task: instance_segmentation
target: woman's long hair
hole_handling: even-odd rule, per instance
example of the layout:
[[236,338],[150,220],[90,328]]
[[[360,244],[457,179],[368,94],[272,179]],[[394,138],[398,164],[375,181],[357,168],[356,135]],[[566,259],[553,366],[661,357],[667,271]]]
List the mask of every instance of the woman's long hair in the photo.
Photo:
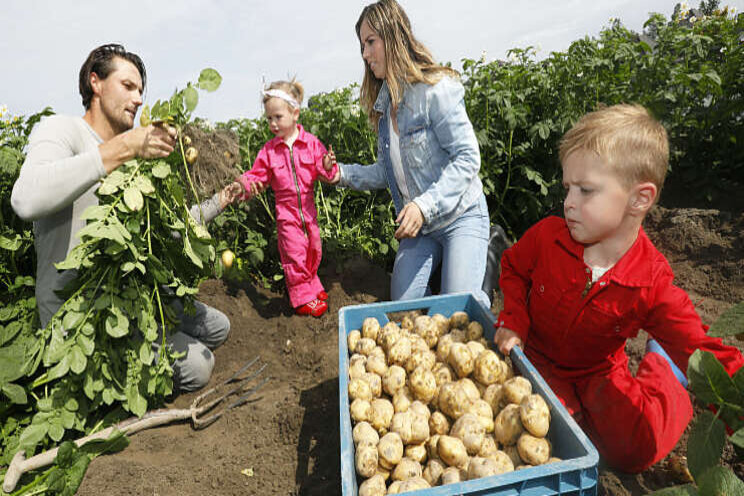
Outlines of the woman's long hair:
[[[409,19],[402,7],[394,0],[380,0],[365,7],[356,24],[356,32],[363,50],[363,45],[360,34],[361,25],[365,20],[384,43],[386,62],[386,80],[393,105],[396,106],[401,102],[405,86],[421,82],[432,85],[438,82],[443,76],[448,75],[459,78],[459,74],[453,69],[437,64],[428,49],[413,36]],[[360,92],[360,103],[369,116],[370,121],[376,131],[381,114],[375,111],[373,107],[384,80],[376,78],[369,66],[365,61],[365,73]]]

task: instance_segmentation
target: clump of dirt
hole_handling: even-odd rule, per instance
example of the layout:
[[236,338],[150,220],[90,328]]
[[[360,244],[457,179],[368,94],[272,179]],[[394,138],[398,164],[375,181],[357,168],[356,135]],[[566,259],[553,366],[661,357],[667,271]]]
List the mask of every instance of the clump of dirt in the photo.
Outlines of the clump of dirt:
[[240,157],[238,141],[237,137],[233,131],[224,129],[208,130],[193,124],[184,128],[184,136],[188,136],[191,140],[191,145],[198,150],[198,158],[190,167],[192,179],[200,197],[208,197],[219,191],[225,186],[234,180],[241,172],[239,167]]

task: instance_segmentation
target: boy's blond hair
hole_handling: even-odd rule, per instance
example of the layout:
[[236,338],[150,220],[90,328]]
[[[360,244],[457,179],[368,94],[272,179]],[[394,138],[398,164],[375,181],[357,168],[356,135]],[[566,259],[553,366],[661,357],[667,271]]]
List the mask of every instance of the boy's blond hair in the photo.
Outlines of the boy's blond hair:
[[668,136],[665,129],[643,106],[636,104],[620,104],[598,109],[585,115],[564,135],[560,143],[559,154],[562,164],[571,153],[580,150],[594,151],[615,172],[626,187],[643,182],[651,182],[658,188],[657,200],[660,194],[668,168],[669,154]]

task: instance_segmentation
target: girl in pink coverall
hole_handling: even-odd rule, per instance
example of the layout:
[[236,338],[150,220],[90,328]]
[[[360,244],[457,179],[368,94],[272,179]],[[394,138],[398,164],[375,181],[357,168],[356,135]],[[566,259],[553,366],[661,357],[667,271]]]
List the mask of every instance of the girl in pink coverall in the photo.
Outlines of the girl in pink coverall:
[[313,197],[313,187],[320,174],[330,179],[336,174],[337,168],[332,150],[329,154],[323,144],[313,135],[305,131],[298,121],[304,90],[298,82],[277,81],[270,84],[263,94],[265,114],[275,138],[267,142],[258,154],[251,170],[244,173],[238,180],[244,188],[243,199],[248,199],[270,185],[274,192],[279,252],[291,304],[299,315],[309,315],[320,317],[328,308],[326,301],[328,297],[317,275],[322,253],[316,210]]

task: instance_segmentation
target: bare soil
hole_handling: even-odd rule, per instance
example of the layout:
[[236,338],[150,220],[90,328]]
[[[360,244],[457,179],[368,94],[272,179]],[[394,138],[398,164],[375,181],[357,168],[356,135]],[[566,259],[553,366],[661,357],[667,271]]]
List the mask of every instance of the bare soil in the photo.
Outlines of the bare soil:
[[[205,430],[195,431],[185,422],[132,435],[130,446],[122,452],[94,459],[78,492],[82,496],[119,495],[340,495],[338,380],[338,309],[344,306],[389,299],[389,273],[365,260],[357,258],[345,261],[338,273],[336,261],[325,260],[320,274],[330,294],[330,311],[320,319],[293,316],[286,296],[247,284],[237,285],[218,280],[204,282],[199,299],[226,312],[233,326],[227,343],[217,350],[213,384],[225,379],[249,359],[258,355],[268,366],[264,373],[272,377],[253,402],[235,409]],[[714,210],[675,209],[670,211],[659,207],[647,218],[646,230],[671,263],[677,276],[677,284],[687,291],[706,324],[710,324],[730,305],[744,300],[744,215],[734,216]],[[599,494],[614,496],[644,494],[679,482],[664,460],[647,471],[634,475],[617,472],[600,463]],[[643,334],[627,344],[633,367],[642,356],[646,338]],[[728,450],[723,463],[733,468],[741,478],[744,474],[744,462]],[[168,407],[187,408],[195,394],[178,396]],[[685,455],[686,433],[674,453]]]

